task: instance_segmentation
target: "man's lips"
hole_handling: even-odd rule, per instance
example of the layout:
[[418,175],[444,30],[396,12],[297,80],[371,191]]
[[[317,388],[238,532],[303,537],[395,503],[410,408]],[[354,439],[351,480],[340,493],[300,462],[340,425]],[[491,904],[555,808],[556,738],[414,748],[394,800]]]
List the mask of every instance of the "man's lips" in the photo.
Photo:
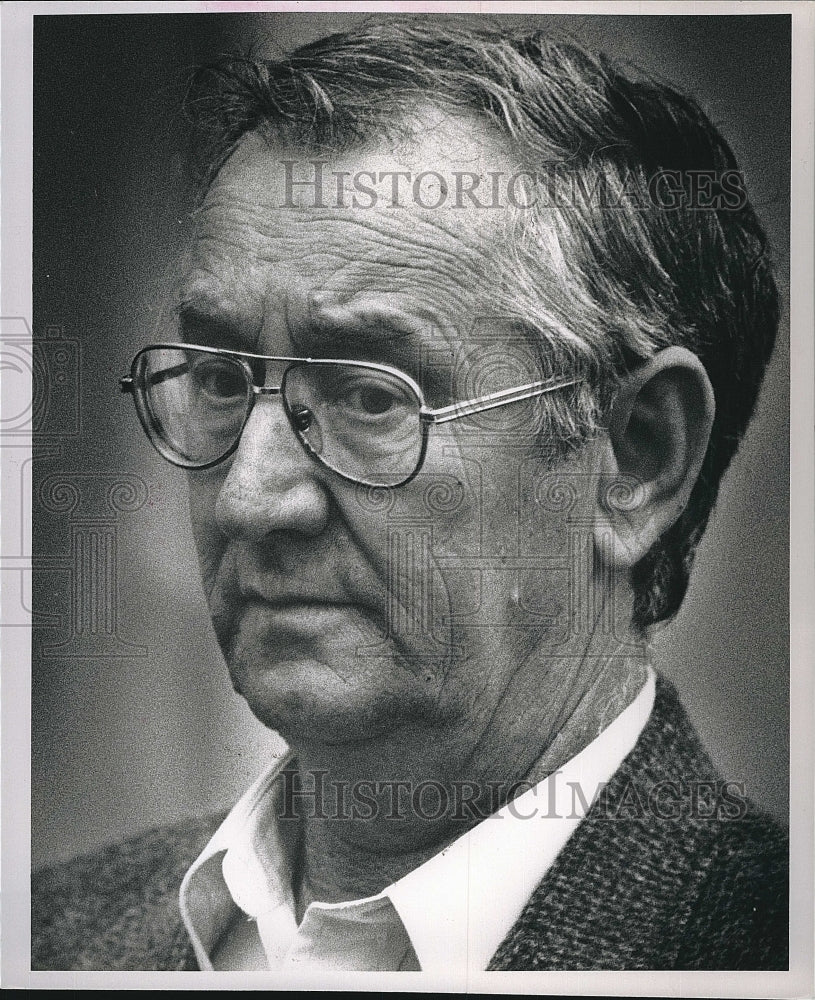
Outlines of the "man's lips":
[[290,595],[277,595],[269,601],[265,595],[245,594],[239,600],[233,618],[235,633],[246,641],[276,642],[285,641],[330,642],[336,650],[347,641],[359,642],[365,637],[380,636],[382,626],[375,621],[376,616],[363,606],[345,599],[333,600],[306,594]]
[[356,619],[367,618],[378,622],[383,615],[369,602],[352,595],[327,593],[316,589],[302,589],[268,590],[255,587],[239,588],[233,608],[239,618],[253,614],[269,620],[306,620],[311,616],[315,621],[319,619],[326,621],[326,616],[337,615],[350,615]]
[[254,618],[260,621],[300,621],[311,622],[326,621],[328,617],[345,616],[351,615],[357,617],[366,613],[359,606],[351,603],[308,599],[296,599],[276,600],[272,602],[256,598],[248,598],[239,603],[239,616],[246,622]]
[[253,589],[239,591],[238,603],[242,605],[257,605],[275,610],[308,607],[318,608],[347,607],[359,607],[361,603],[344,597],[336,597],[307,593],[286,593],[266,594]]

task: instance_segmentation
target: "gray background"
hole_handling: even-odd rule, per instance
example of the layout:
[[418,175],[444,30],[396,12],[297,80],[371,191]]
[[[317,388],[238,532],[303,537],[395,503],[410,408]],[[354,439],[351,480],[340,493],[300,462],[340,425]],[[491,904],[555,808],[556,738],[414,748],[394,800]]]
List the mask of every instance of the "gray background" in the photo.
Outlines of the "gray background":
[[[185,519],[183,473],[164,464],[144,440],[128,399],[119,397],[116,383],[137,348],[154,337],[160,302],[180,246],[187,203],[177,154],[185,126],[178,109],[188,68],[238,44],[282,49],[363,19],[355,14],[163,15],[35,16],[34,334],[45,345],[42,384],[51,401],[35,445],[33,504],[35,553],[32,715],[32,863],[65,857],[144,827],[230,804],[279,748],[232,692],[208,625]],[[677,620],[654,641],[654,664],[672,678],[725,778],[744,781],[751,797],[784,819],[788,808],[788,624],[789,338],[786,312],[755,420],[723,486],[722,497],[700,550],[688,597]],[[789,139],[789,16],[669,17],[512,15],[501,21],[562,29],[589,46],[637,63],[693,94],[729,138],[774,247],[782,296],[788,301]],[[71,638],[71,576],[77,533],[103,523],[115,538],[118,651],[144,655],[95,656],[88,638],[54,649]],[[87,485],[118,480],[145,484],[144,502],[133,512],[109,507]],[[61,511],[47,485],[64,480],[85,493],[79,507]],[[58,372],[54,360],[58,336],[76,352]],[[76,398],[80,423],[69,419]]]

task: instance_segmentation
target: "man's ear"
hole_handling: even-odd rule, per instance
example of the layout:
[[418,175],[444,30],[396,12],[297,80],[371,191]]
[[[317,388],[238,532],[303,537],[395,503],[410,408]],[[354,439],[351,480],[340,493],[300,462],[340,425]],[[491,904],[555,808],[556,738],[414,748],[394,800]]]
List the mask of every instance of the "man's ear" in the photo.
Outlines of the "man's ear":
[[[631,373],[620,387],[612,411],[607,440],[601,450],[601,469],[595,536],[598,551],[604,551],[618,568],[632,568],[675,522],[687,504],[704,460],[715,412],[714,394],[708,376],[696,355],[682,347],[674,346],[664,349]],[[613,536],[613,548],[607,548],[609,527]]]

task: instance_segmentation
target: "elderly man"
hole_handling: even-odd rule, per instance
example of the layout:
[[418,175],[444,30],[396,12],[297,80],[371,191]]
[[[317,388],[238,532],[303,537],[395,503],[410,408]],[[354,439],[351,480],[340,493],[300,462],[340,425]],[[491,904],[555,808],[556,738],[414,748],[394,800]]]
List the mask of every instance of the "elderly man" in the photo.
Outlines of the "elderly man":
[[787,967],[786,841],[782,832],[715,771],[670,686],[647,662],[647,631],[677,613],[719,482],[750,416],[775,335],[778,302],[761,232],[728,147],[698,108],[678,94],[548,39],[401,26],[323,38],[279,62],[231,61],[200,74],[190,102],[199,119],[202,202],[178,294],[176,334],[139,352],[122,384],[160,455],[189,471],[190,509],[206,597],[233,684],[260,720],[283,735],[291,750],[222,818],[153,832],[35,879],[34,968],[307,970],[766,969]]

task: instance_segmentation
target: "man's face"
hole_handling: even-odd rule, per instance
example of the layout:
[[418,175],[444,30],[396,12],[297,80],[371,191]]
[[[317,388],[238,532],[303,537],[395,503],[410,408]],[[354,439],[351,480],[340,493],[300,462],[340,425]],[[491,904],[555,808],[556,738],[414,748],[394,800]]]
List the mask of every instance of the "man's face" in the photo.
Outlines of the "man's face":
[[[304,451],[287,422],[279,396],[258,397],[236,453],[219,467],[190,474],[190,507],[206,595],[234,685],[258,717],[292,741],[354,742],[395,732],[402,726],[468,734],[472,741],[503,712],[522,719],[532,699],[556,716],[562,707],[564,678],[553,676],[539,653],[564,639],[568,585],[562,520],[538,501],[548,457],[533,433],[539,413],[535,403],[524,403],[431,428],[424,466],[414,481],[389,491],[362,488],[323,468]],[[326,208],[314,208],[314,190],[302,186],[302,205],[288,208],[283,161],[295,159],[294,178],[314,178],[308,158],[249,137],[221,171],[204,204],[181,295],[183,339],[268,355],[357,358],[394,365],[419,381],[431,408],[539,379],[531,347],[496,316],[493,301],[501,220],[499,213],[468,207],[421,208],[404,185],[399,208],[380,198],[374,207],[337,208],[334,171],[442,170],[513,170],[489,138],[466,121],[427,130],[410,149],[392,152],[385,146],[337,158],[324,168]]]

